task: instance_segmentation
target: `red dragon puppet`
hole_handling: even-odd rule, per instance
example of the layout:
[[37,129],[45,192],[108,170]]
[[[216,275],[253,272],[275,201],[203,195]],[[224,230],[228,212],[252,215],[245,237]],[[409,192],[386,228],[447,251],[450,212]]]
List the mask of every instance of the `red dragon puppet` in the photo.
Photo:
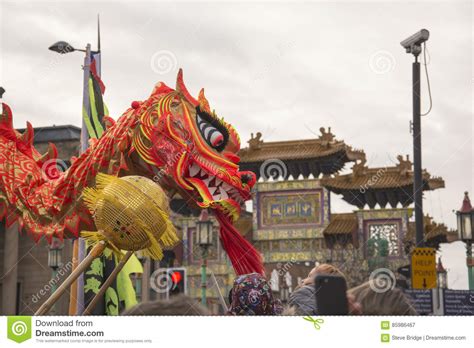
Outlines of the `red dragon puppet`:
[[71,166],[64,172],[57,170],[57,150],[52,143],[47,153],[42,156],[33,146],[33,129],[30,123],[22,135],[13,128],[11,109],[4,103],[0,121],[0,218],[5,217],[8,226],[18,219],[21,227],[38,240],[44,235],[50,242],[53,237],[76,237],[82,229],[92,229],[93,220],[81,199],[83,188],[94,185],[96,175],[100,172],[118,176],[129,175],[141,175],[153,179],[171,196],[178,191],[189,204],[212,210],[220,224],[220,238],[237,274],[264,273],[261,257],[251,244],[243,238],[233,226],[245,201],[250,198],[250,191],[256,180],[254,173],[238,171],[240,140],[235,129],[211,110],[202,89],[197,100],[191,96],[184,84],[180,69],[175,90],[159,82],[147,100],[133,102],[131,107],[116,122],[105,116],[106,130],[80,157],[71,159]]

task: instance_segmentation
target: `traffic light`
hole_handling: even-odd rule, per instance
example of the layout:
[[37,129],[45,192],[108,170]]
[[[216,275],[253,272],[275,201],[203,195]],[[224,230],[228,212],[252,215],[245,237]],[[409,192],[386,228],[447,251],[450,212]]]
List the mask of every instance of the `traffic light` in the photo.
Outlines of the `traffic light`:
[[171,296],[179,294],[186,294],[187,292],[186,285],[186,269],[184,268],[168,268],[167,271],[170,284],[168,293]]

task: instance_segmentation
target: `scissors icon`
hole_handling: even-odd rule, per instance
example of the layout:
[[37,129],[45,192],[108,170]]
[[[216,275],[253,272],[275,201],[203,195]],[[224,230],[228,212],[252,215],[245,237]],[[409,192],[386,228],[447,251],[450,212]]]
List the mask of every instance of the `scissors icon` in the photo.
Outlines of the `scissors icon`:
[[324,323],[324,320],[319,318],[317,319],[311,317],[311,316],[307,316],[302,318],[305,320],[313,323],[315,329],[318,330],[322,327],[319,325]]

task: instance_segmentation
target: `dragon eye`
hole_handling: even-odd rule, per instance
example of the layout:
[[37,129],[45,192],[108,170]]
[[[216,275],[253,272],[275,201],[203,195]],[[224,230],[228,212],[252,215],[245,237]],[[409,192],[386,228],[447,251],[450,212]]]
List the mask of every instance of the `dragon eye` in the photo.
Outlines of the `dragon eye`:
[[226,141],[228,137],[227,133],[222,127],[219,123],[210,116],[198,110],[198,112],[196,115],[196,122],[202,136],[209,146],[218,151],[222,151],[225,146]]

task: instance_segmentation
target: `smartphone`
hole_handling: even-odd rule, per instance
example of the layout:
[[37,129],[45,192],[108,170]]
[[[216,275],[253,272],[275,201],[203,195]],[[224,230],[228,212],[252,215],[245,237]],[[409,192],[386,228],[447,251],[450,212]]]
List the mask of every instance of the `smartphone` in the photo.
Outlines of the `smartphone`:
[[317,313],[321,315],[346,315],[349,313],[347,297],[347,288],[345,279],[341,276],[329,275],[317,275],[315,279],[315,293]]

